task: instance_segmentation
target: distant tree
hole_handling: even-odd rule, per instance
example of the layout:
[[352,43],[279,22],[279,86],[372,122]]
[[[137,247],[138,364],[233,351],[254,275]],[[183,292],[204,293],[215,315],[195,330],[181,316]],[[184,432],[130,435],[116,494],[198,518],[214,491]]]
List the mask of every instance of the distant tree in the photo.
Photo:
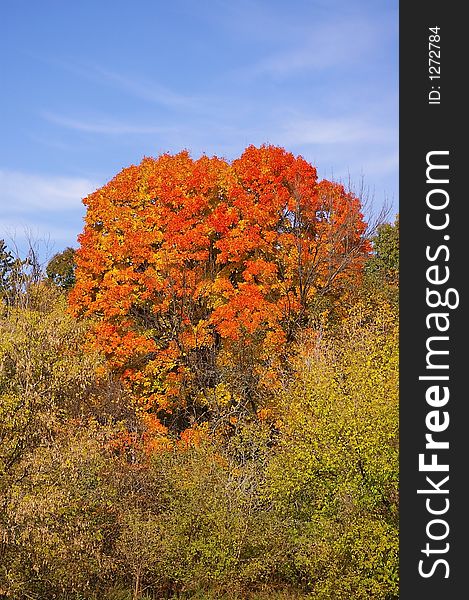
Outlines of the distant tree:
[[389,284],[397,284],[399,276],[399,215],[397,215],[394,224],[384,223],[378,227],[376,236],[372,239],[373,247],[373,255],[367,265],[366,270],[369,275],[376,277],[383,282]]
[[3,239],[0,239],[0,299],[4,300],[9,305],[13,303],[17,297],[19,291],[22,287],[24,272],[24,267],[28,262],[15,257],[7,247]]
[[9,284],[9,280],[15,261],[14,257],[8,249],[3,239],[0,242],[0,289],[2,292],[7,288]]
[[57,286],[65,290],[69,290],[75,283],[75,270],[76,266],[75,261],[75,251],[72,247],[68,247],[60,253],[55,254],[46,267],[47,279]]

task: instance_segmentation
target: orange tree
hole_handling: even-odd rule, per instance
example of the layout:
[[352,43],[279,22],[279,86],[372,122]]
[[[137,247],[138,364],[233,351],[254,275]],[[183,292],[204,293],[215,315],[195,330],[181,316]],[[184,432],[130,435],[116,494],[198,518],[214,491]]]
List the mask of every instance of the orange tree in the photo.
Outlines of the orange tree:
[[183,431],[195,423],[248,410],[258,411],[267,388],[277,385],[278,367],[300,331],[308,327],[313,304],[321,297],[336,302],[359,277],[370,250],[359,199],[338,184],[318,179],[315,168],[302,158],[275,146],[248,147],[239,158],[231,162],[216,157],[193,160],[187,152],[144,159],[139,166],[130,166],[84,200],[88,212],[76,257],[76,283],[69,297],[73,314],[93,317],[92,345],[105,353],[111,367],[128,383],[148,422],[161,431]]

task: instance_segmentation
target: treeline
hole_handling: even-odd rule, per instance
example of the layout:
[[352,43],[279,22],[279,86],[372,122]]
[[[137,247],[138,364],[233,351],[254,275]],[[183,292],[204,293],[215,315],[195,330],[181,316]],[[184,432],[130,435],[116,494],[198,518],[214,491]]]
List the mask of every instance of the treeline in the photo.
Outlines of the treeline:
[[[171,408],[155,421],[150,410],[135,400],[135,391],[89,338],[98,317],[74,318],[67,307],[67,296],[75,281],[74,250],[56,255],[43,273],[35,260],[14,258],[2,241],[0,250],[0,597],[12,599],[128,600],[140,598],[279,599],[389,600],[398,599],[398,221],[379,227],[361,277],[348,287],[338,306],[309,306],[308,327],[292,341],[287,363],[269,364],[275,372],[275,383],[253,407],[234,402],[236,378],[217,379],[204,403],[205,408],[179,429],[169,427]],[[231,352],[230,364],[246,359]]]

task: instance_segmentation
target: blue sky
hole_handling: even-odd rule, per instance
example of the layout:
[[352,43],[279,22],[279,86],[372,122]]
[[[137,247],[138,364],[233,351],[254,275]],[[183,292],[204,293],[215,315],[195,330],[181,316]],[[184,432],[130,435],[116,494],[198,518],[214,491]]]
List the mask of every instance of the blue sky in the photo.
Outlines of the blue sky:
[[398,208],[398,0],[262,0],[142,0],[58,1],[5,0],[2,4],[2,23],[0,31],[0,71],[2,80],[0,102],[0,237],[22,248],[26,231],[34,240],[44,240],[50,254],[75,244],[83,225],[84,208],[80,200],[130,164],[138,164],[143,157],[187,148],[195,158],[203,153],[234,159],[248,144],[274,143],[303,156],[318,168],[319,176],[359,184],[363,178],[377,208],[387,199],[391,206],[391,218]]

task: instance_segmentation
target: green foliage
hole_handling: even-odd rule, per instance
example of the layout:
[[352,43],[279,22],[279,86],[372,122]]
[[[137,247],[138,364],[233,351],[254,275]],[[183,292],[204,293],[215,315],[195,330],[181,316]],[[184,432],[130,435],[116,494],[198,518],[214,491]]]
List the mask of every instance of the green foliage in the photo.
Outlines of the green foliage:
[[397,598],[398,504],[398,344],[396,316],[386,302],[378,305],[369,301],[355,304],[349,316],[331,337],[313,346],[306,357],[307,369],[299,370],[297,379],[284,398],[285,430],[280,449],[270,464],[266,494],[284,515],[292,520],[296,550],[294,562],[298,575],[314,593],[314,598]]
[[139,471],[139,490],[147,490],[141,495],[130,494],[131,485],[135,485],[135,472],[120,475],[121,488],[119,494],[123,506],[125,526],[117,542],[119,555],[128,572],[133,574],[133,586],[140,585],[164,593],[195,593],[199,590],[217,590],[221,594],[230,589],[239,591],[266,581],[281,569],[287,534],[269,511],[261,507],[259,491],[263,472],[258,460],[247,458],[254,445],[266,452],[265,435],[261,428],[248,426],[246,431],[237,435],[233,442],[239,450],[236,460],[221,442],[207,441],[198,447],[154,454],[145,471]]
[[381,281],[390,284],[395,284],[398,282],[399,268],[399,215],[397,215],[394,224],[386,223],[380,225],[376,235],[373,239],[373,256],[368,262],[366,268],[367,273]]
[[23,268],[26,262],[18,258],[15,258],[11,251],[9,251],[3,239],[0,239],[0,301],[2,301],[6,304],[12,304],[17,294],[21,287],[23,276]]
[[[83,413],[85,404],[93,395],[97,381],[95,371],[100,360],[91,353],[84,354],[82,348],[86,327],[83,323],[78,323],[65,313],[65,301],[57,291],[41,283],[28,286],[27,291],[18,291],[14,303],[5,307],[0,317],[0,500],[2,508],[0,515],[0,534],[2,538],[0,565],[0,589],[6,589],[9,597],[23,598],[27,589],[42,589],[42,576],[48,547],[57,547],[56,520],[66,504],[66,498],[59,496],[51,483],[58,475],[58,465],[63,457],[59,452],[53,463],[47,456],[56,446],[55,439],[60,432]],[[59,573],[67,569],[56,561],[52,571]],[[52,586],[49,574],[44,581]],[[57,557],[62,556],[64,551],[58,549]],[[77,530],[68,533],[76,537]]]
[[31,298],[30,292],[33,287],[42,281],[42,272],[38,257],[37,250],[31,242],[27,255],[24,259],[14,255],[6,246],[4,240],[0,240],[0,310],[13,306],[25,305]]
[[78,323],[65,313],[65,302],[54,292],[42,284],[30,289],[26,307],[12,306],[0,319],[0,438],[1,442],[0,461],[0,477],[7,476],[26,453],[42,443],[49,437],[57,422],[66,415],[70,416],[79,414],[81,401],[91,392],[90,387],[96,380],[94,373],[97,360],[90,354],[84,355],[81,348],[84,338],[84,325]]
[[4,240],[0,240],[0,287],[3,292],[8,286],[10,275],[14,267],[15,260],[11,252],[8,250]]
[[12,485],[6,517],[7,523],[8,543],[4,549],[2,583],[8,591],[8,597],[23,598],[67,597],[67,594],[80,594],[84,598],[92,597],[97,585],[106,580],[113,567],[113,558],[108,554],[109,540],[118,528],[114,507],[117,501],[106,481],[108,464],[96,440],[85,429],[74,433],[68,430],[66,438],[62,436],[44,447],[39,447],[22,465],[28,475],[23,481],[16,480]]
[[368,280],[350,296],[333,321],[321,316],[298,344],[296,361],[286,369],[268,406],[256,415],[228,410],[238,391],[227,383],[214,389],[212,418],[192,431],[193,438],[151,438],[155,445],[147,445],[145,421],[115,379],[103,367],[105,361],[86,344],[89,325],[68,315],[62,291],[44,281],[17,288],[11,302],[2,304],[0,318],[0,596],[14,600],[53,598],[60,600],[150,600],[172,598],[200,600],[330,600],[396,600],[398,593],[397,545],[398,519],[398,326],[395,302]]
[[54,255],[47,265],[46,272],[48,280],[60,288],[69,291],[75,283],[75,271],[76,267],[75,258],[75,250],[68,246],[65,250]]

